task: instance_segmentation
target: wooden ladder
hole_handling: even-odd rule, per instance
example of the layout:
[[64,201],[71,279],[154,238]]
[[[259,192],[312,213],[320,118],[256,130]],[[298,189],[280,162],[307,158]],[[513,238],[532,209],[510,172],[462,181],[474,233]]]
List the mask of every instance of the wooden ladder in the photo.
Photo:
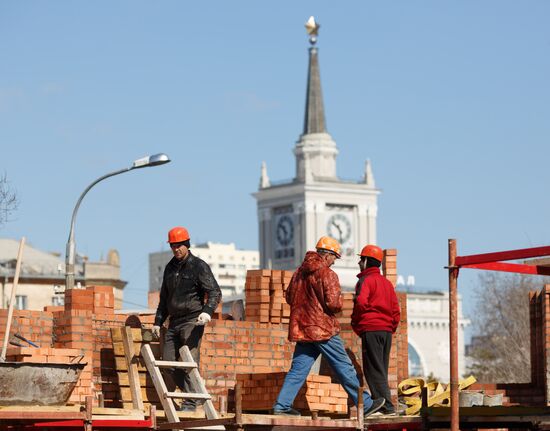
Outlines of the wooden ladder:
[[[213,404],[211,395],[207,391],[203,380],[200,375],[197,364],[193,359],[187,345],[182,346],[179,352],[181,361],[164,361],[155,359],[152,350],[148,344],[144,344],[141,349],[141,353],[153,382],[166,415],[167,420],[171,423],[180,423],[174,402],[175,398],[186,399],[190,399],[205,400],[204,409],[207,419],[219,419],[219,416]],[[200,392],[195,393],[175,392],[169,392],[161,372],[159,368],[182,368],[188,370],[189,376],[191,381],[192,387]],[[217,426],[201,427],[201,429],[225,430],[224,426],[219,425]]]

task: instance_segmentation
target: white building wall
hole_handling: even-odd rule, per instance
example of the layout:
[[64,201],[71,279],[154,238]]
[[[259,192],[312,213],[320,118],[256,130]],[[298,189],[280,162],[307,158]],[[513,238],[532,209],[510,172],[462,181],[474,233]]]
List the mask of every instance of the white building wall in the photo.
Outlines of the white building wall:
[[[439,293],[407,293],[408,342],[416,349],[421,359],[421,366],[426,376],[432,374],[441,381],[448,382],[450,377],[449,338],[449,306],[448,293],[443,292]],[[465,372],[464,345],[464,330],[470,324],[469,320],[463,317],[461,300],[459,297],[458,306],[458,345],[459,375],[463,376]]]
[[[243,295],[247,270],[255,269],[259,269],[259,252],[255,250],[237,250],[234,243],[225,244],[221,243],[208,242],[204,244],[192,245],[191,249],[192,254],[200,258],[209,264],[216,279],[222,290],[223,300],[225,302],[236,296]],[[164,269],[166,265],[173,256],[171,251],[149,253],[149,278],[150,276],[149,289],[150,292],[160,290]]]
[[[54,283],[42,284],[19,283],[16,290],[15,309],[42,310],[45,306],[58,305],[64,305],[64,286],[55,287]],[[12,286],[12,282],[8,283],[1,283],[2,304],[2,308],[7,308],[9,304]]]

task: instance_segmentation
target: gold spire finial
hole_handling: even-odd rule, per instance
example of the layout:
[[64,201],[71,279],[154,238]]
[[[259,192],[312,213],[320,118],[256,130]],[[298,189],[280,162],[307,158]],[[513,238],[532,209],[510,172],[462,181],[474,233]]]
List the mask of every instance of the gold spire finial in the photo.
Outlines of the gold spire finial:
[[320,24],[316,22],[314,16],[310,16],[308,20],[305,25],[307,33],[308,33],[310,42],[313,46],[317,41],[318,32],[320,27]]

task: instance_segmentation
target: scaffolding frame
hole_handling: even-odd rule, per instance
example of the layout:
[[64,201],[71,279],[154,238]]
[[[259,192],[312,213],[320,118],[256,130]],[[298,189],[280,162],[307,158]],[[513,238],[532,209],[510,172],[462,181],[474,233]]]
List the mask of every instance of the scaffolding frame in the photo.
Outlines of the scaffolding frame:
[[448,239],[448,260],[449,286],[449,327],[450,349],[450,376],[451,398],[451,431],[459,431],[459,393],[458,358],[458,313],[457,284],[460,268],[466,268],[534,275],[550,275],[550,267],[536,264],[523,264],[503,262],[513,260],[550,256],[550,246],[537,247],[471,255],[457,256],[457,248],[456,239]]

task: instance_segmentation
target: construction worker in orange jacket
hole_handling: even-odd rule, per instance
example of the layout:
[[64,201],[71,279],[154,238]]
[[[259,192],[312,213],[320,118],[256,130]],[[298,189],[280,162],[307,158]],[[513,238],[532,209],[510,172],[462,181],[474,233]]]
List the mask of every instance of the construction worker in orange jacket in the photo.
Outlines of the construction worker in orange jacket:
[[[337,274],[330,268],[340,256],[340,244],[334,238],[324,236],[320,238],[316,246],[316,251],[308,251],[301,265],[294,274],[285,294],[285,298],[291,309],[289,328],[289,341],[296,342],[291,367],[285,378],[284,382],[273,409],[274,415],[299,416],[300,412],[292,408],[295,397],[305,381],[309,372],[318,356],[322,355],[330,365],[342,386],[356,406],[360,386],[356,371],[346,351],[342,340],[339,335],[340,326],[335,314],[342,310],[342,298],[340,285]],[[366,417],[380,409],[384,403],[384,399],[372,399],[366,390],[363,394],[364,417]]]
[[379,411],[384,414],[395,414],[395,408],[392,402],[388,381],[388,373],[389,359],[392,341],[392,335],[397,329],[400,318],[400,310],[394,287],[380,272],[380,268],[384,253],[380,247],[373,245],[367,245],[361,250],[359,265],[361,272],[357,275],[359,279],[356,286],[351,323],[354,332],[362,338],[362,348],[363,370],[373,398],[385,398],[385,404]]

